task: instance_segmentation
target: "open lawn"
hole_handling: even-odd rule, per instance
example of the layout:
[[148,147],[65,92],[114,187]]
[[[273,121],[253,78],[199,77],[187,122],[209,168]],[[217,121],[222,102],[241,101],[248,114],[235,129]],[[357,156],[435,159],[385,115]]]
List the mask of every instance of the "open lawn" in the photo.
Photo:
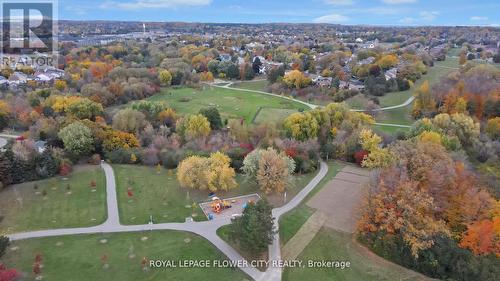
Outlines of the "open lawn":
[[149,98],[148,100],[155,101],[164,101],[178,112],[182,114],[191,113],[198,113],[201,108],[213,106],[217,107],[223,119],[235,119],[244,118],[247,122],[251,122],[254,118],[259,108],[263,107],[283,109],[308,109],[305,105],[277,97],[269,96],[257,93],[237,91],[229,88],[220,88],[204,85],[202,89],[184,88],[166,88],[159,94]]
[[[353,240],[353,235],[332,230],[327,228],[322,228],[297,259],[301,260],[305,263],[305,267],[289,268],[285,268],[283,273],[282,280],[286,281],[299,280],[340,280],[350,281],[367,280],[373,281],[380,280],[426,280],[421,275],[405,269],[394,264],[388,262],[370,252]],[[314,261],[329,261],[350,262],[349,268],[308,267],[307,264],[309,260]]]
[[[42,255],[42,265],[41,272],[44,280],[59,281],[118,280],[122,281],[153,280],[249,280],[247,276],[238,269],[209,267],[205,268],[164,268],[150,268],[142,269],[141,260],[145,257],[150,260],[172,260],[176,262],[183,260],[209,260],[209,261],[226,259],[216,248],[203,238],[188,232],[166,231],[102,234],[66,236],[24,240],[13,242],[9,247],[6,255],[0,260],[10,267],[16,268],[26,274],[21,280],[35,280],[32,270],[36,253]],[[103,255],[107,255],[107,262],[102,261]],[[106,269],[105,263],[109,264]]]
[[267,80],[255,80],[251,81],[247,81],[237,82],[231,85],[230,87],[239,88],[244,89],[261,91],[265,91],[265,90],[269,83]]
[[409,105],[405,107],[396,108],[396,109],[385,110],[378,113],[375,118],[376,122],[382,123],[386,123],[404,125],[412,125],[415,121],[410,114],[412,108],[412,104]]
[[292,114],[298,112],[298,110],[296,109],[286,109],[274,108],[262,107],[258,112],[253,121],[253,123],[266,123],[273,122],[277,123],[282,121],[287,117]]
[[[76,166],[74,171],[67,177],[55,177],[50,179],[13,185],[0,192],[0,215],[3,219],[0,223],[0,233],[4,232],[11,233],[34,230],[70,227],[83,227],[97,225],[103,222],[106,218],[105,185],[105,178],[102,169],[98,166]],[[94,179],[96,183],[96,188],[92,193],[91,183]],[[33,188],[37,184],[37,189]]]
[[379,133],[383,133],[395,136],[401,133],[405,133],[409,131],[409,128],[397,127],[389,126],[377,125],[373,125],[371,126],[374,132]]
[[[209,201],[208,191],[193,190],[180,187],[175,174],[175,170],[168,171],[162,168],[158,174],[156,168],[136,165],[113,165],[116,179],[121,224],[144,224],[149,222],[151,215],[155,223],[172,222],[184,222],[186,217],[193,215],[195,220],[207,220],[197,203]],[[230,191],[216,193],[218,197],[226,198],[256,193],[260,194],[262,198],[266,198],[274,206],[282,206],[285,202],[282,194],[266,194],[260,191],[256,183],[248,182],[243,175],[237,174],[236,179],[238,183],[238,187]],[[289,200],[303,188],[316,174],[315,172],[303,175],[295,175],[292,184],[287,187],[287,200]],[[133,195],[131,196],[127,193],[130,186]]]

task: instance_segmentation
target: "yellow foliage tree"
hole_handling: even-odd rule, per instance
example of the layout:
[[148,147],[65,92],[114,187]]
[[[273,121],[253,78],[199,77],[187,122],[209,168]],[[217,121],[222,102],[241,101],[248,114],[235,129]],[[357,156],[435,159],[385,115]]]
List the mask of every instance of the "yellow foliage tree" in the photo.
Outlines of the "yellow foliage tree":
[[187,139],[195,139],[201,137],[205,137],[209,135],[211,131],[210,123],[206,117],[200,114],[195,115],[189,115],[177,121],[176,129],[180,133]]
[[362,162],[362,166],[372,169],[373,168],[383,168],[388,167],[394,162],[394,157],[391,151],[386,148],[381,148],[380,145],[382,138],[368,129],[362,129],[359,135],[360,143],[363,149],[368,151],[369,153]]
[[67,84],[66,81],[62,80],[57,80],[54,82],[54,86],[57,90],[62,91],[66,89],[67,88]]
[[197,156],[192,156],[185,159],[178,165],[177,177],[181,186],[195,189],[215,191],[220,190],[229,190],[234,188],[238,185],[235,180],[235,173],[234,169],[230,167],[230,158],[222,153],[220,152],[214,152],[209,158]]
[[291,88],[294,87],[298,89],[303,88],[311,84],[312,83],[311,79],[305,76],[301,71],[297,70],[292,70],[292,71],[285,75],[284,79],[283,80],[287,86]]
[[310,139],[316,137],[318,133],[319,127],[318,123],[314,117],[310,112],[306,112],[302,113],[294,113],[287,117],[284,122],[284,126],[290,136],[295,139],[300,140],[305,140]]
[[425,142],[431,142],[437,144],[442,144],[442,137],[439,133],[430,131],[423,131],[419,136],[420,141]]

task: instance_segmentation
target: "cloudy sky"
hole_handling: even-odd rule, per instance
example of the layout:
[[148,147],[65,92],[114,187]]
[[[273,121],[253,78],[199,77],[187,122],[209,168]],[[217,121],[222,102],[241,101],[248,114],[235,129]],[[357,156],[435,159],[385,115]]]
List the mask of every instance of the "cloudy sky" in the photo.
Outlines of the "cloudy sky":
[[289,0],[283,1],[261,0],[116,0],[59,0],[59,19],[97,20],[161,21],[212,22],[254,23],[284,22],[315,23],[362,24],[379,25],[485,25],[500,26],[500,1],[496,0]]

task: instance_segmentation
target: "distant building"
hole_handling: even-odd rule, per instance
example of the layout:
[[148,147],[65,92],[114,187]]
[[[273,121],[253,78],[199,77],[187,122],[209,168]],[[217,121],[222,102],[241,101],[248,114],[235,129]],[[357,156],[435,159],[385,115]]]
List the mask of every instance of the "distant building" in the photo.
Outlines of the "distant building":
[[358,65],[362,65],[371,64],[374,62],[375,62],[375,58],[373,57],[368,57],[368,58],[358,61]]
[[390,69],[385,72],[385,79],[387,80],[391,79],[395,79],[397,76],[398,69],[394,67]]

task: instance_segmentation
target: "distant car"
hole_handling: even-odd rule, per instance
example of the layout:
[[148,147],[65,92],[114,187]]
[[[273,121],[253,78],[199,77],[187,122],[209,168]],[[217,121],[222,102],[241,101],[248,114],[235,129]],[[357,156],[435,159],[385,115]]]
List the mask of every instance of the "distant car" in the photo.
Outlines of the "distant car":
[[235,218],[240,217],[243,215],[241,214],[234,214],[230,217]]

